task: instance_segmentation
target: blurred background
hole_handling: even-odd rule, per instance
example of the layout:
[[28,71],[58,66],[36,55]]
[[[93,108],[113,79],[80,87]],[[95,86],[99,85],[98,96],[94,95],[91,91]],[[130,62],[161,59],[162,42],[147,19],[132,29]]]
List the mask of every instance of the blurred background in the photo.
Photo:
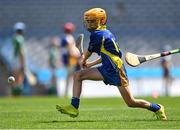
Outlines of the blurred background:
[[[84,44],[84,48],[88,48],[89,36],[89,32],[86,31],[83,24],[83,12],[91,8],[96,7],[105,8],[108,17],[107,22],[107,27],[115,35],[123,53],[130,52],[137,54],[151,54],[173,49],[180,48],[180,1],[178,0],[135,0],[112,0],[114,1],[106,0],[90,0],[86,1],[80,0],[33,0],[29,1],[21,0],[0,0],[0,96],[12,96],[11,90],[12,88],[11,84],[6,83],[8,76],[12,75],[13,62],[13,47],[12,38],[15,32],[13,27],[16,22],[23,22],[26,26],[24,34],[27,53],[26,59],[29,69],[33,73],[37,80],[36,84],[32,86],[24,80],[23,85],[23,95],[29,96],[34,95],[48,95],[67,96],[71,96],[72,85],[72,81],[68,79],[68,90],[66,90],[67,86],[67,77],[69,72],[67,66],[63,64],[62,57],[63,49],[62,45],[64,34],[64,25],[68,22],[74,23],[75,29],[73,33],[75,40],[81,32],[85,34]],[[180,55],[178,54],[169,57],[163,58],[142,64],[141,66],[134,68],[127,65],[123,56],[123,60],[126,66],[131,88],[135,96],[150,96],[157,98],[160,96],[180,96]],[[86,81],[83,83],[83,87],[82,97],[92,97],[119,96],[119,93],[116,87],[106,86],[101,82]],[[60,63],[53,70],[49,62],[50,58],[49,54],[54,38],[57,46],[59,51],[56,54]],[[92,60],[98,56],[93,55]]]

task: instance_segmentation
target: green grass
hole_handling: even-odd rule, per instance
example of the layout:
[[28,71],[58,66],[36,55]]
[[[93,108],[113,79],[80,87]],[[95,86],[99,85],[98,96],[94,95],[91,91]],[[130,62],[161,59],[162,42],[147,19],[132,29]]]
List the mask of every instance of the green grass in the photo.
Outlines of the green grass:
[[70,99],[59,98],[53,97],[23,97],[19,98],[0,98],[0,129],[19,128],[30,128],[35,129],[39,128],[43,129],[44,128],[51,129],[55,128],[78,129],[86,129],[95,128],[104,129],[102,128],[110,129],[121,128],[126,129],[130,128],[135,129],[133,128],[140,129],[159,129],[157,128],[165,129],[180,128],[180,97],[168,98],[157,98],[159,99],[146,98],[147,100],[163,104],[165,106],[167,115],[168,117],[168,121],[157,121],[155,117],[153,117],[153,113],[146,110],[140,109],[136,109],[128,108],[125,104],[121,98],[103,98],[85,99],[81,99],[80,113],[79,117],[75,118],[71,118],[56,111],[55,106],[57,104],[68,104]]

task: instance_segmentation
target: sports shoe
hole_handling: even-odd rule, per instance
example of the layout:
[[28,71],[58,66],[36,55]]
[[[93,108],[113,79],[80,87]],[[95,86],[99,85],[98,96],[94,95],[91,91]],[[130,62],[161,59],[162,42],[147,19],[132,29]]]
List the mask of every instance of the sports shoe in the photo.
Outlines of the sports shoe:
[[164,106],[160,104],[157,104],[161,107],[160,108],[156,113],[155,111],[155,114],[158,120],[167,120],[166,114],[165,113]]
[[79,113],[78,108],[77,110],[74,106],[70,105],[64,106],[56,105],[56,109],[63,114],[65,114],[70,115],[68,116],[75,118],[73,117],[77,117]]

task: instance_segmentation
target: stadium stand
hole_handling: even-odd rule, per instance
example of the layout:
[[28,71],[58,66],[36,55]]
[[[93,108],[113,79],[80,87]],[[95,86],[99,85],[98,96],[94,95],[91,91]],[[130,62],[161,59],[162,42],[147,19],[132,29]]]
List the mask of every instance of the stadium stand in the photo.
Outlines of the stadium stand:
[[[0,39],[1,51],[7,58],[11,55],[6,51],[1,48],[10,48],[10,38],[12,35],[12,27],[14,23],[18,21],[24,21],[27,25],[27,29],[26,33],[29,58],[28,56],[28,60],[30,61],[31,69],[40,73],[40,69],[48,69],[48,57],[47,53],[48,49],[49,39],[50,36],[58,35],[61,36],[63,32],[62,27],[65,22],[71,21],[76,25],[77,29],[76,35],[80,33],[85,33],[85,47],[88,43],[87,38],[89,35],[87,31],[83,27],[82,17],[84,11],[92,7],[100,7],[106,9],[108,14],[108,20],[109,26],[108,26],[117,37],[123,52],[129,51],[134,52],[138,54],[148,54],[157,52],[161,51],[162,47],[166,44],[171,44],[172,48],[179,48],[180,36],[180,11],[179,13],[180,1],[178,0],[150,0],[146,1],[142,0],[129,0],[125,1],[121,0],[112,0],[114,1],[106,0],[101,1],[93,0],[88,1],[76,0],[77,1],[71,0],[38,0],[34,1],[14,0],[15,1],[7,0],[6,1],[0,0],[0,17],[1,21],[0,32]],[[159,66],[159,62],[157,59],[155,62],[151,62],[144,64],[139,67],[154,67]],[[173,56],[173,62],[180,58],[177,56]],[[174,62],[174,66],[179,66],[180,62]]]

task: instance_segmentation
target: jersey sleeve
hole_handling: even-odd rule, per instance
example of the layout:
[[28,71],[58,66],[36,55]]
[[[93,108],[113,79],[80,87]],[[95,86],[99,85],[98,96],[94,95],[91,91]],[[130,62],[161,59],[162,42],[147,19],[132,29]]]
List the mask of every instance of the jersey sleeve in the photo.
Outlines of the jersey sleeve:
[[100,50],[102,42],[102,35],[97,33],[92,33],[90,37],[90,40],[88,50],[90,52],[94,52],[98,54],[99,56],[100,54]]
[[88,50],[89,52],[93,52],[94,47],[94,43],[93,42],[94,40],[91,34],[90,39]]

